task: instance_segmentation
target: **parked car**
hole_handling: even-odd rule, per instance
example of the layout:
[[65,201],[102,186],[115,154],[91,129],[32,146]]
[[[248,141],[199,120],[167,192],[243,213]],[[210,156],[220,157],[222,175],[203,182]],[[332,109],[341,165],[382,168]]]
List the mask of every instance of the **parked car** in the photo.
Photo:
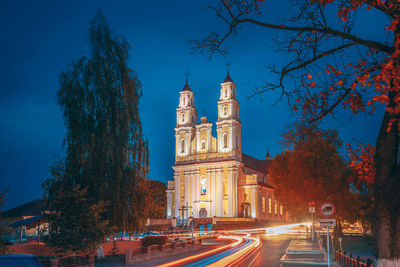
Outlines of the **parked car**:
[[42,267],[41,263],[39,262],[35,256],[31,255],[15,254],[17,255],[0,255],[0,266],[5,267]]

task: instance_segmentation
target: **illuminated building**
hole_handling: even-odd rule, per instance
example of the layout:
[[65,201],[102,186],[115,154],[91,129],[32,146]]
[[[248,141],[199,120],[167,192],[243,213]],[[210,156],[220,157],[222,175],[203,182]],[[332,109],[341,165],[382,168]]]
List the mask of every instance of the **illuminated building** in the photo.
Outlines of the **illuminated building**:
[[187,82],[180,94],[176,117],[177,122],[175,130],[175,153],[174,180],[168,182],[167,197],[167,217],[185,219],[191,216],[195,218],[210,217],[251,217],[262,221],[267,220],[285,220],[285,210],[274,197],[274,188],[268,184],[268,169],[271,162],[268,152],[265,160],[259,160],[243,153],[241,149],[241,128],[239,103],[236,96],[236,85],[228,74],[221,85],[220,96],[218,103],[218,119],[216,123],[216,138],[212,134],[212,123],[208,121],[206,117],[202,117],[198,124],[197,111],[195,107],[194,94]]

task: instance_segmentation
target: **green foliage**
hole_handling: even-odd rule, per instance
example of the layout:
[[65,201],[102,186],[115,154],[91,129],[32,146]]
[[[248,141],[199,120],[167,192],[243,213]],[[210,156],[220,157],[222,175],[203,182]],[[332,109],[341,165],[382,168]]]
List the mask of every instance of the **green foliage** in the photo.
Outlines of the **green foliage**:
[[151,246],[156,244],[159,245],[163,245],[167,243],[167,236],[155,236],[149,235],[151,236],[147,236],[142,239],[142,246],[145,247]]
[[99,13],[90,24],[89,37],[91,51],[89,56],[80,58],[69,69],[60,75],[60,89],[58,93],[58,100],[62,109],[67,131],[64,141],[66,152],[65,158],[53,166],[51,177],[44,183],[45,192],[55,216],[50,220],[51,230],[50,244],[66,250],[94,249],[110,232],[134,232],[139,229],[143,219],[146,217],[143,199],[143,193],[138,190],[148,172],[148,149],[147,142],[143,137],[139,113],[139,99],[141,95],[141,85],[134,71],[128,68],[127,64],[129,45],[124,37],[112,33],[104,16]]

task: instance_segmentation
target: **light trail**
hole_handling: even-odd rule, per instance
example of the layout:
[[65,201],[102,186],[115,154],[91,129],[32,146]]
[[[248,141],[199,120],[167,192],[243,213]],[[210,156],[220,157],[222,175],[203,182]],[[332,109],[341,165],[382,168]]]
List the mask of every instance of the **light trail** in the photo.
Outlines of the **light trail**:
[[[164,267],[171,266],[175,266],[185,264],[185,266],[195,267],[210,266],[223,266],[227,265],[231,262],[239,262],[252,252],[256,248],[260,247],[261,243],[259,239],[251,237],[249,233],[244,236],[220,236],[217,238],[224,239],[232,239],[237,241],[235,242],[206,252],[191,256],[171,262],[162,265],[158,265]],[[192,262],[191,265],[187,263]]]
[[223,250],[231,248],[231,247],[239,245],[243,240],[243,238],[235,236],[221,236],[218,238],[231,239],[237,240],[234,243],[225,245],[221,247],[208,251],[181,259],[167,263],[160,265],[157,266],[161,267],[166,267],[180,265],[191,261],[196,260],[209,255],[219,252]]

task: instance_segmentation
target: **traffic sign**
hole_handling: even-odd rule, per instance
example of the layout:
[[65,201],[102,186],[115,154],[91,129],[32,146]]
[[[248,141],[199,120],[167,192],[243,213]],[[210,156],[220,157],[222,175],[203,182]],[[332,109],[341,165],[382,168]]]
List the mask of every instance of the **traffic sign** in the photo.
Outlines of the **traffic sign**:
[[336,226],[336,219],[320,219],[320,226],[323,227],[332,227]]
[[309,213],[315,213],[315,207],[309,207]]
[[325,216],[331,216],[335,214],[335,208],[333,204],[329,202],[326,202],[322,204],[320,209],[320,213]]

